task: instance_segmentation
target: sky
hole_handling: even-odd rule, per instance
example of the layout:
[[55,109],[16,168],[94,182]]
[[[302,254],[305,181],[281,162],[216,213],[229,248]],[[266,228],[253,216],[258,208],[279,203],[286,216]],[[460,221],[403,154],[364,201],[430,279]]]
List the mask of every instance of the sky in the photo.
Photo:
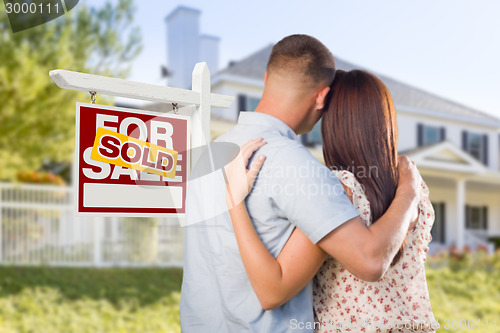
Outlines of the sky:
[[[377,73],[381,73],[430,92],[496,116],[500,117],[500,0],[358,0],[340,1],[336,0],[280,1],[259,0],[247,1],[198,0],[186,1],[154,0],[136,0],[135,22],[142,30],[144,52],[133,62],[130,80],[159,84],[165,84],[160,75],[160,65],[166,65],[166,30],[165,17],[179,5],[187,6],[201,10],[200,33],[220,36],[220,68],[224,68],[230,60],[238,60],[292,33],[304,33],[314,36],[320,40],[338,57]],[[98,0],[86,0],[91,5],[103,2]]]

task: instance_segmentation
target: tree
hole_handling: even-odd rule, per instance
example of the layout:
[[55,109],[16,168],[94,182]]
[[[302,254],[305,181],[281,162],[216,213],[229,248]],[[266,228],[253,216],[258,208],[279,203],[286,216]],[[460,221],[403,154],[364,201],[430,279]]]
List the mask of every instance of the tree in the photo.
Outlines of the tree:
[[58,88],[49,77],[48,72],[58,68],[124,78],[128,73],[131,60],[137,56],[141,49],[141,40],[138,28],[132,26],[134,8],[132,0],[120,0],[114,5],[109,2],[98,8],[89,8],[82,3],[70,13],[48,23],[34,28],[13,34],[10,29],[5,11],[0,12],[0,104],[0,180],[13,180],[20,170],[36,171],[48,165],[69,165],[72,160],[74,148],[75,118],[75,101],[89,101],[88,94]]

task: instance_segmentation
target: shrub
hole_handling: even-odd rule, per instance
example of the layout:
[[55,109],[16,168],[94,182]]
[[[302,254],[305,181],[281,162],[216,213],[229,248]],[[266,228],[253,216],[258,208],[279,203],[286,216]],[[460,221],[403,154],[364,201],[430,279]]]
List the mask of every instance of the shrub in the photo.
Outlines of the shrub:
[[66,184],[64,180],[61,177],[50,172],[38,172],[20,171],[17,175],[17,180],[21,182],[27,183],[48,184],[58,185],[62,186]]

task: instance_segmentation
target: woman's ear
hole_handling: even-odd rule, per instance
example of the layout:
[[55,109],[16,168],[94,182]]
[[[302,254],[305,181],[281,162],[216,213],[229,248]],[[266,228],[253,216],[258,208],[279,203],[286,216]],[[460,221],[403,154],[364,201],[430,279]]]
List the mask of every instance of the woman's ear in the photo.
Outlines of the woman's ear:
[[317,93],[316,98],[316,109],[320,110],[324,108],[325,106],[325,100],[327,95],[330,90],[330,87],[323,87],[325,88],[321,88]]

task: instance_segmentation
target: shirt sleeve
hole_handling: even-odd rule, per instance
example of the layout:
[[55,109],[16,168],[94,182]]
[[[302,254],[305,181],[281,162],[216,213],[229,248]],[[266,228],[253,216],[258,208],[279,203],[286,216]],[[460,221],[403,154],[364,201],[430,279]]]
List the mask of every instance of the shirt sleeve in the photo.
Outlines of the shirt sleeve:
[[333,230],[347,221],[360,215],[347,196],[339,180],[327,167],[322,164],[302,145],[294,142],[284,149],[272,159],[271,163],[265,172],[269,173],[267,188],[272,199],[289,221],[305,233],[312,242],[316,243]]

